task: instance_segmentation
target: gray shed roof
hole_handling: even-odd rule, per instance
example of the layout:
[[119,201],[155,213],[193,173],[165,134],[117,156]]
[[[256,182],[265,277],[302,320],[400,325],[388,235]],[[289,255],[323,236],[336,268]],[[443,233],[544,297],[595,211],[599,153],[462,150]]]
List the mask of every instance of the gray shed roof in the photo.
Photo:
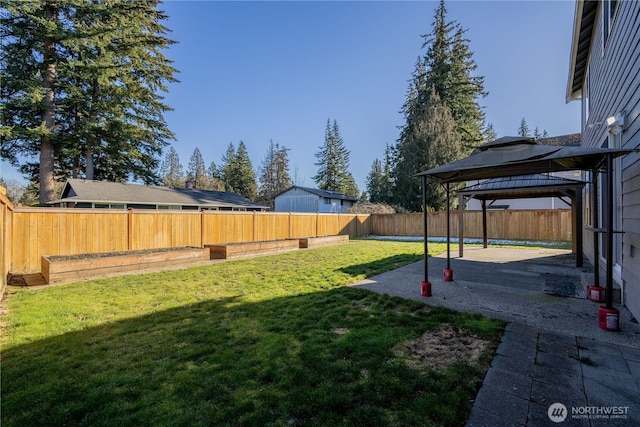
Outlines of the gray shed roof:
[[124,204],[142,204],[192,206],[211,208],[229,208],[266,209],[266,206],[259,205],[236,193],[182,188],[174,188],[127,183],[122,183],[76,179],[68,179],[62,191],[61,198],[49,203],[101,203]]

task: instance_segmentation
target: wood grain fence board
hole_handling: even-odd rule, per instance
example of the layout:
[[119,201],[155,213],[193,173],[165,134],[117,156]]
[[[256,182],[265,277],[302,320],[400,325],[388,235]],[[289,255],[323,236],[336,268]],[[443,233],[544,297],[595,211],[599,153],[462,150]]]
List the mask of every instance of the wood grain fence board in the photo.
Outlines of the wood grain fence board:
[[[64,255],[142,249],[234,243],[316,237],[328,235],[348,235],[352,238],[368,234],[411,236],[422,236],[422,213],[361,215],[337,214],[297,213],[161,211],[134,210],[130,213],[123,210],[32,208],[16,208],[8,214],[4,210],[1,219],[4,228],[7,259],[0,267],[18,274],[34,273],[40,271],[40,256],[45,255]],[[489,237],[498,239],[571,241],[571,210],[548,211],[488,211]],[[465,237],[482,238],[481,211],[466,211],[464,215]],[[446,213],[429,213],[429,236],[446,236]],[[451,236],[458,237],[457,211],[451,213]]]

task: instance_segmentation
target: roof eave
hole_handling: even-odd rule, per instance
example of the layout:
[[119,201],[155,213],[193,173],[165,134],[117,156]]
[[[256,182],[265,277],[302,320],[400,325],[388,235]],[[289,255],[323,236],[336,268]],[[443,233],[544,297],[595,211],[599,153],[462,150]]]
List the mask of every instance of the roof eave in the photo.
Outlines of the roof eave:
[[566,93],[566,103],[581,99],[582,95],[582,90],[585,78],[587,65],[589,61],[594,29],[595,29],[595,21],[600,2],[593,0],[577,0],[574,20],[571,48],[569,70]]

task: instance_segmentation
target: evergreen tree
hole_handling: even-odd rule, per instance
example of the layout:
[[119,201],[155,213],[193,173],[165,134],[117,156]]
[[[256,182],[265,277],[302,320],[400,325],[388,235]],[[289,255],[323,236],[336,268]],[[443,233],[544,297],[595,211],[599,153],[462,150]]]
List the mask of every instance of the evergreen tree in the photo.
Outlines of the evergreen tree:
[[260,169],[260,183],[258,193],[258,203],[270,206],[273,210],[275,203],[275,196],[291,187],[292,181],[289,174],[288,155],[288,149],[270,141],[269,145]]
[[160,176],[165,186],[173,188],[180,188],[184,186],[185,178],[182,165],[180,162],[179,156],[176,150],[171,145],[161,166],[160,172]]
[[530,131],[526,121],[524,117],[521,120],[521,122],[517,132],[519,136],[524,137],[530,137]]
[[[394,172],[396,179],[396,200],[400,206],[411,211],[422,211],[421,182],[415,175],[421,171],[445,164],[457,159],[461,154],[459,134],[455,130],[455,123],[449,109],[433,90],[432,94],[424,109],[424,113],[414,122],[411,135],[405,135],[404,142],[398,147],[396,168]],[[427,206],[435,210],[440,210],[446,207],[445,193],[440,185],[430,184],[427,190]]]
[[196,189],[209,189],[209,176],[208,176],[204,160],[200,151],[196,146],[191,156],[187,171],[188,175],[192,178],[192,181]]
[[485,129],[484,132],[484,140],[485,142],[489,142],[493,141],[498,138],[497,133],[494,128],[493,124],[489,123]]
[[373,163],[371,170],[367,178],[367,191],[369,196],[368,200],[372,203],[377,203],[384,202],[384,175],[382,162],[376,158]]
[[225,153],[222,157],[222,164],[220,170],[221,178],[225,187],[226,191],[236,191],[232,184],[236,180],[235,176],[236,164],[236,158],[237,156],[234,144],[230,142]]
[[548,132],[545,130],[544,129],[541,133],[538,127],[536,126],[534,130],[533,135],[534,139],[543,138],[547,138],[548,136]]
[[325,140],[319,151],[314,155],[318,160],[315,164],[318,168],[318,172],[313,178],[320,189],[334,191],[358,197],[359,193],[355,180],[349,171],[350,159],[350,153],[345,147],[336,119],[332,124],[328,118],[325,133]]
[[40,181],[40,202],[53,200],[53,182],[70,176],[121,181],[133,178],[149,183],[159,180],[155,173],[163,147],[173,136],[166,126],[163,115],[169,108],[163,104],[160,93],[167,90],[166,83],[176,81],[173,75],[176,71],[162,52],[174,42],[165,37],[167,30],[161,23],[167,16],[157,9],[160,0],[140,2],[121,0],[102,2],[78,0],[29,2],[5,0],[2,9],[0,68],[3,83],[0,95],[3,112],[0,132],[3,141],[1,154],[30,178]]
[[222,175],[225,187],[228,191],[232,191],[252,200],[257,196],[257,187],[255,174],[244,142],[240,141],[237,152],[232,142],[230,143],[223,158]]
[[[465,31],[457,22],[447,22],[445,3],[441,0],[435,15],[431,33],[423,36],[425,55],[417,61],[402,110],[405,120],[394,153],[392,174],[393,190],[393,203],[404,209],[419,211],[422,205],[419,182],[414,175],[428,166],[433,167],[456,160],[484,141],[484,114],[477,102],[478,98],[486,96],[484,89],[484,78],[472,75],[477,68],[469,47],[469,40],[464,37]],[[428,193],[436,199],[428,201],[428,205],[434,208],[442,206],[440,191],[433,188]],[[440,126],[445,133],[438,139],[431,132],[431,128]],[[427,153],[441,143],[445,152],[441,155],[435,152]],[[453,129],[450,133],[448,120],[453,123]],[[441,123],[427,123],[437,118]],[[450,142],[459,146],[449,146]]]
[[393,201],[394,183],[392,172],[395,166],[394,159],[395,161],[394,148],[387,144],[385,148],[385,154],[383,168],[383,173],[381,187],[381,201],[387,204],[391,203]]
[[477,66],[473,58],[473,53],[469,48],[469,40],[464,37],[466,31],[455,21],[447,22],[445,0],[441,0],[435,16],[432,33],[422,36],[424,41],[423,46],[428,48],[422,62],[423,81],[418,90],[416,102],[420,105],[426,103],[431,95],[431,90],[435,91],[445,105],[449,107],[452,116],[455,122],[455,129],[460,135],[463,153],[467,153],[483,142],[482,131],[484,127],[484,113],[476,100],[487,95],[484,89],[484,77],[474,76]]
[[222,174],[216,163],[212,161],[210,165],[208,170],[209,184],[208,189],[218,191],[225,191],[224,184],[222,181]]

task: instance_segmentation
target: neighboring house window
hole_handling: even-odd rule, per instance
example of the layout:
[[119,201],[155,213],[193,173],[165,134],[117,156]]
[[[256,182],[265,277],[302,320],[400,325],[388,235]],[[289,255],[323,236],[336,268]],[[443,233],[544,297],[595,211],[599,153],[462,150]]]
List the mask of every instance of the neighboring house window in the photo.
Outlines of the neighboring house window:
[[607,43],[615,17],[619,1],[615,0],[604,0],[602,3],[603,27],[603,54],[606,47]]
[[94,208],[98,208],[117,209],[124,209],[124,205],[122,204],[96,204],[98,203],[94,204]]
[[340,205],[343,206],[344,204],[344,200],[340,200]]
[[327,197],[323,198],[324,202],[324,204],[331,204],[331,199],[329,198],[325,198]]

